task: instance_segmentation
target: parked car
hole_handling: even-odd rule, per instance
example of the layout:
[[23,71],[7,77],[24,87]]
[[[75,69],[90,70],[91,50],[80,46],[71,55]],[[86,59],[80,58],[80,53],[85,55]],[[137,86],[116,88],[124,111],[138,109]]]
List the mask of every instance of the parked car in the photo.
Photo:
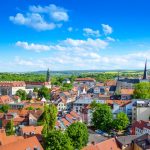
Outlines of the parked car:
[[101,136],[104,132],[100,130],[96,130],[94,131],[98,134],[101,134]]

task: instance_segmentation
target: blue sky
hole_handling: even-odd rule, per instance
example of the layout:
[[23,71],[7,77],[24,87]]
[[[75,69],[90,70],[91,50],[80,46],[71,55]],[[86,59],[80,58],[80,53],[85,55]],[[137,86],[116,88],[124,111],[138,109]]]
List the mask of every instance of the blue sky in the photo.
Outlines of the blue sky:
[[96,69],[100,70],[121,69],[144,69],[144,62],[146,58],[150,61],[150,8],[149,10],[150,0],[69,0],[6,0],[1,2],[0,11],[0,69],[1,72],[6,71],[29,71],[44,70],[49,67],[52,70],[77,70]]

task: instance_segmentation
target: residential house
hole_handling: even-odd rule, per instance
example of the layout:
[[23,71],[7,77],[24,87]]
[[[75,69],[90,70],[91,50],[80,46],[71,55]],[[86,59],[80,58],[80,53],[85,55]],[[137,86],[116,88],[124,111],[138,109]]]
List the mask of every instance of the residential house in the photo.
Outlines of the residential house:
[[150,121],[145,121],[141,120],[139,121],[135,121],[132,125],[131,130],[131,134],[135,135],[139,135],[148,134],[150,135]]
[[134,123],[136,121],[144,120],[145,121],[149,121],[150,119],[150,100],[132,100],[134,101],[132,109],[132,123]]

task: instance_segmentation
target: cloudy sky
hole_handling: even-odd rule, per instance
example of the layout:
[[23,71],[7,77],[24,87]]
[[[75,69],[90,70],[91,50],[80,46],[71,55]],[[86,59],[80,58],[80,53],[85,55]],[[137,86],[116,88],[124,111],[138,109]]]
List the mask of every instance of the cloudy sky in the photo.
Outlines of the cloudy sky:
[[148,0],[71,0],[2,0],[0,7],[0,72],[7,71],[31,71],[44,70],[49,67],[52,70],[83,70],[94,69],[101,70],[124,69],[143,69],[146,57],[150,66],[150,1]]

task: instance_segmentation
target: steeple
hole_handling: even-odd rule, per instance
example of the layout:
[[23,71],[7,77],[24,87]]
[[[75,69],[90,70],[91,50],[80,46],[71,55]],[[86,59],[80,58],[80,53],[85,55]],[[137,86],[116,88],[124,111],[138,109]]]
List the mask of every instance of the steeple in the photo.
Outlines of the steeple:
[[147,60],[146,58],[144,71],[143,78],[145,81],[147,78]]
[[49,68],[48,68],[46,76],[46,82],[50,82],[50,72]]

